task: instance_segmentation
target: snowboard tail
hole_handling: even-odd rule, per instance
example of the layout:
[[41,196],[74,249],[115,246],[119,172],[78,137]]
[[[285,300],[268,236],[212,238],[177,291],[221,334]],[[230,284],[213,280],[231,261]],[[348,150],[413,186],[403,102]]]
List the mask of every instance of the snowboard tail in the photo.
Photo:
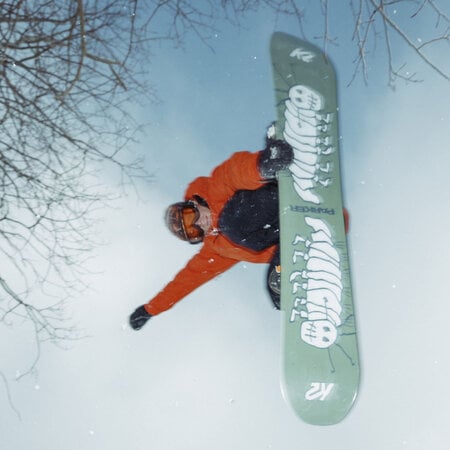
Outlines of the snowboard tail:
[[294,149],[294,160],[289,169],[278,173],[280,208],[281,286],[281,307],[283,319],[283,394],[299,417],[309,424],[326,425],[338,423],[347,415],[356,398],[359,382],[359,364],[356,329],[343,210],[339,158],[338,113],[335,72],[330,62],[318,48],[295,37],[282,33],[274,33],[271,42],[271,54],[275,86],[277,117],[275,126],[276,138],[286,140]]

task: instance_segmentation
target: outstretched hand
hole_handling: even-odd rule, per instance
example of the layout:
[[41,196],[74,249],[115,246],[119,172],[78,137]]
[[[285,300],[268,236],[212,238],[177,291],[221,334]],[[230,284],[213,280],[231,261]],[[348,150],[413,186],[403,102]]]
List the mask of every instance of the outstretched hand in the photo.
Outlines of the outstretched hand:
[[152,316],[147,312],[144,306],[145,305],[143,305],[139,307],[130,315],[129,319],[129,323],[131,327],[135,330],[140,330],[147,322]]

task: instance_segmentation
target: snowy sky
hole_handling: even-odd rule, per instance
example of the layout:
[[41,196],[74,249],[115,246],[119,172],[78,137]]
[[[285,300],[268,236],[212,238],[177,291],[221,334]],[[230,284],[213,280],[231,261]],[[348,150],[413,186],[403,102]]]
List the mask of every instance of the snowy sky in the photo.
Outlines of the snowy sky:
[[[111,243],[99,250],[95,263],[101,274],[92,279],[93,290],[73,305],[73,316],[90,337],[71,344],[67,351],[44,345],[36,371],[17,382],[14,378],[27,367],[35,351],[31,341],[6,328],[1,331],[2,370],[9,381],[11,395],[20,420],[9,404],[5,389],[0,389],[0,447],[5,450],[154,449],[162,450],[225,449],[332,449],[399,450],[445,449],[450,441],[450,404],[448,340],[449,299],[447,291],[449,234],[450,92],[449,84],[423,67],[426,80],[422,84],[398,85],[396,92],[387,88],[384,71],[374,63],[368,88],[358,81],[349,87],[352,56],[342,47],[330,50],[339,75],[340,123],[344,200],[351,213],[351,263],[363,377],[359,397],[350,415],[338,426],[316,427],[303,424],[285,403],[280,392],[280,315],[272,309],[264,288],[265,266],[241,264],[191,295],[172,310],[153,319],[141,332],[134,332],[125,325],[130,312],[158,292],[184,264],[196,248],[177,241],[164,229],[162,217],[167,204],[179,200],[188,181],[209,171],[237,149],[260,150],[266,126],[275,117],[268,47],[271,33],[276,30],[298,34],[293,22],[274,23],[272,17],[262,13],[247,21],[243,30],[227,27],[217,34],[213,52],[196,40],[189,40],[184,51],[161,47],[150,70],[164,103],[135,112],[150,123],[140,148],[155,176],[153,184],[143,188],[140,202],[131,194],[119,210],[109,211],[101,233]],[[337,25],[345,29],[348,25],[344,19]]]

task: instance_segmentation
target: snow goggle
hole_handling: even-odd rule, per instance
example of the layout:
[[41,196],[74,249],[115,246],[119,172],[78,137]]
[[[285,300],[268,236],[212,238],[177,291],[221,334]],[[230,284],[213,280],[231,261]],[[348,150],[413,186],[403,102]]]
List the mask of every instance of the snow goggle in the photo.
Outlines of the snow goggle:
[[181,239],[194,244],[202,242],[204,237],[204,230],[198,225],[196,223],[200,216],[200,213],[193,202],[181,202],[170,206],[168,209],[166,217],[166,221],[169,228],[175,235]]

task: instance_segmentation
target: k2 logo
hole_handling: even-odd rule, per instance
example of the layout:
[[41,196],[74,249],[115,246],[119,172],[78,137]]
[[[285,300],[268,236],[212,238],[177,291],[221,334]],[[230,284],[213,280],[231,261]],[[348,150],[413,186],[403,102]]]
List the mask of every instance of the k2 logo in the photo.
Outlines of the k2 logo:
[[305,50],[300,47],[295,49],[291,52],[289,56],[293,58],[295,58],[306,63],[310,63],[314,59],[315,55],[314,53],[307,50]]
[[334,383],[328,383],[312,382],[309,390],[305,394],[305,399],[309,401],[316,400],[324,401],[328,396],[331,392],[334,386]]

